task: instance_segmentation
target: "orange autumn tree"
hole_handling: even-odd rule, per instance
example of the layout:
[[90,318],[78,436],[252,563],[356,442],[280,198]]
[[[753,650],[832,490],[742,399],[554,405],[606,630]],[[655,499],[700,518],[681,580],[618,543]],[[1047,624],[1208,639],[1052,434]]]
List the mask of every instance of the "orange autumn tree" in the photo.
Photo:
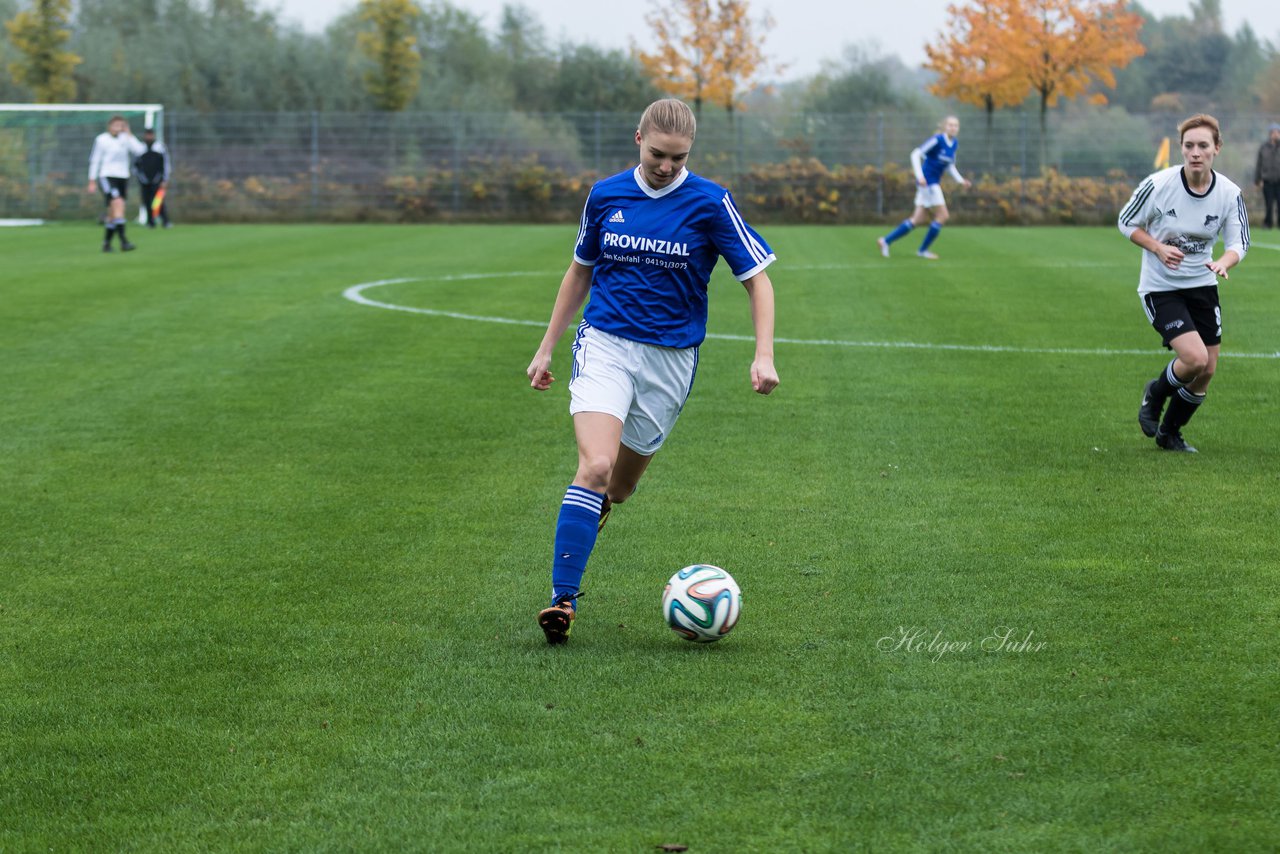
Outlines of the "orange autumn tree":
[[[1040,136],[1040,163],[1046,163],[1047,144],[1046,125],[1047,110],[1063,99],[1072,99],[1086,93],[1096,82],[1114,89],[1115,72],[1146,52],[1138,37],[1142,24],[1142,16],[1128,11],[1126,0],[1107,2],[1100,0],[1022,0],[1013,5],[1005,56],[1029,88],[1039,96]],[[1089,98],[1096,103],[1106,103],[1105,95],[1096,91]]]
[[729,113],[731,121],[734,112],[741,106],[741,97],[766,70],[777,74],[783,70],[783,66],[770,63],[763,50],[764,34],[774,26],[774,20],[767,15],[758,21],[753,21],[749,14],[749,4],[744,0],[719,0],[715,21],[718,32],[718,47],[715,53],[715,72],[714,85],[710,93],[711,100],[723,107]]
[[[1047,110],[1063,99],[1077,98],[1099,83],[1109,88],[1116,86],[1114,72],[1145,52],[1138,38],[1142,17],[1128,11],[1126,0],[975,0],[967,5],[950,7],[949,32],[944,33],[936,44],[925,47],[930,60],[925,65],[939,73],[939,79],[931,88],[935,93],[984,106],[988,112],[988,128],[995,108],[1017,104],[1033,92],[1040,97],[1040,163],[1047,162]],[[1106,97],[1097,91],[1090,99],[1105,104]]]
[[989,0],[976,5],[948,7],[947,29],[936,42],[924,46],[928,59],[924,66],[937,73],[938,79],[928,87],[932,94],[983,107],[986,117],[988,164],[993,168],[992,128],[995,109],[1020,104],[1030,91],[1029,84],[1014,73],[1014,68],[1006,59],[1009,24],[1013,9],[1021,0]]
[[713,103],[724,107],[731,115],[740,105],[741,95],[767,67],[762,45],[763,35],[756,30],[772,28],[772,21],[767,17],[758,23],[750,20],[748,0],[665,0],[644,18],[651,29],[656,50],[649,52],[635,50],[642,67],[658,88],[672,96],[689,101],[698,115],[704,103]]

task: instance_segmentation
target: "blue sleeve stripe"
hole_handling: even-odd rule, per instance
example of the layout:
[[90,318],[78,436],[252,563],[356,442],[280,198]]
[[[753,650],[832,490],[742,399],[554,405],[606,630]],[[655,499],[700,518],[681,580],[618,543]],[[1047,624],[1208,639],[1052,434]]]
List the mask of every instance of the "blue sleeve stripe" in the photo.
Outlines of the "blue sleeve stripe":
[[746,250],[757,264],[762,263],[766,258],[768,254],[747,228],[745,222],[733,204],[729,195],[725,194],[722,199],[722,203],[727,211],[736,231]]

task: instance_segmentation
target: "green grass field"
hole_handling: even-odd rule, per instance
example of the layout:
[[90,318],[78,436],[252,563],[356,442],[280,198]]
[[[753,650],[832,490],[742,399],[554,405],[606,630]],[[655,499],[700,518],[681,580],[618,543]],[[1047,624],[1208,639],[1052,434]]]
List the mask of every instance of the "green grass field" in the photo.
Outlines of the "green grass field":
[[[524,377],[575,237],[569,227],[189,227],[131,234],[141,251],[101,256],[96,226],[0,229],[0,851],[648,851],[673,843],[693,851],[1274,851],[1280,834],[1280,536],[1280,467],[1277,462],[1280,240],[1265,232],[1223,289],[1226,351],[1206,404],[1185,432],[1199,455],[1161,453],[1135,424],[1142,385],[1166,360],[1134,294],[1140,253],[1112,229],[947,229],[934,265],[913,258],[914,235],[886,262],[875,253],[875,229],[773,227],[781,387],[768,399],[749,391],[750,342],[708,339],[691,403],[632,501],[616,510],[596,549],[572,643],[548,649],[533,619],[547,596],[554,517],[576,461],[567,409],[568,341],[556,353],[557,387],[538,395]],[[744,587],[743,620],[725,642],[704,648],[681,641],[660,622],[658,602],[667,576],[697,561],[724,565]],[[721,269],[713,283],[712,333],[749,335],[746,295]],[[392,279],[360,295],[403,308],[528,322],[517,325],[373,307],[343,297],[350,286]]]

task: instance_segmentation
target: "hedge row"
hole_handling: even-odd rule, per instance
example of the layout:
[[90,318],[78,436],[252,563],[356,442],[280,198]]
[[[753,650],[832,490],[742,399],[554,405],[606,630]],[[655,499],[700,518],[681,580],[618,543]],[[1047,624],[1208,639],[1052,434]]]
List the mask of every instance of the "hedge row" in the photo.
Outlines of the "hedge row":
[[[179,171],[171,185],[171,208],[184,222],[333,221],[439,222],[444,221],[575,222],[595,175],[566,173],[531,160],[476,160],[457,171],[427,168],[412,174],[345,180],[340,175],[308,174],[222,178]],[[732,188],[739,206],[753,222],[843,224],[893,222],[912,209],[915,187],[910,171],[899,167],[827,167],[815,159],[795,159],[787,163],[746,167],[735,176],[707,174]],[[968,189],[947,185],[950,208],[968,224],[1111,224],[1137,180],[1118,171],[1101,178],[1066,178],[1048,170],[1035,177],[985,176]],[[94,218],[101,209],[100,199],[84,191],[84,184],[67,177],[33,186],[21,179],[0,178],[0,215],[59,219]]]

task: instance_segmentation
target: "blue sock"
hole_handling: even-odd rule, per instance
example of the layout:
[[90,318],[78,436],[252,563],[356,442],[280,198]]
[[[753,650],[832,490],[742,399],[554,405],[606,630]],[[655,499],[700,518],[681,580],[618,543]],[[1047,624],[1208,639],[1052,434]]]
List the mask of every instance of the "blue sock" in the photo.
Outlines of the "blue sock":
[[564,598],[578,594],[588,559],[597,538],[600,513],[604,495],[581,487],[570,485],[567,490],[560,511],[556,528],[552,580],[553,590],[552,605]]
[[934,241],[937,237],[942,227],[938,222],[931,223],[924,239],[918,251],[920,253],[924,253]]
[[895,241],[910,232],[914,227],[909,218],[900,223],[898,227],[883,238],[887,244]]

